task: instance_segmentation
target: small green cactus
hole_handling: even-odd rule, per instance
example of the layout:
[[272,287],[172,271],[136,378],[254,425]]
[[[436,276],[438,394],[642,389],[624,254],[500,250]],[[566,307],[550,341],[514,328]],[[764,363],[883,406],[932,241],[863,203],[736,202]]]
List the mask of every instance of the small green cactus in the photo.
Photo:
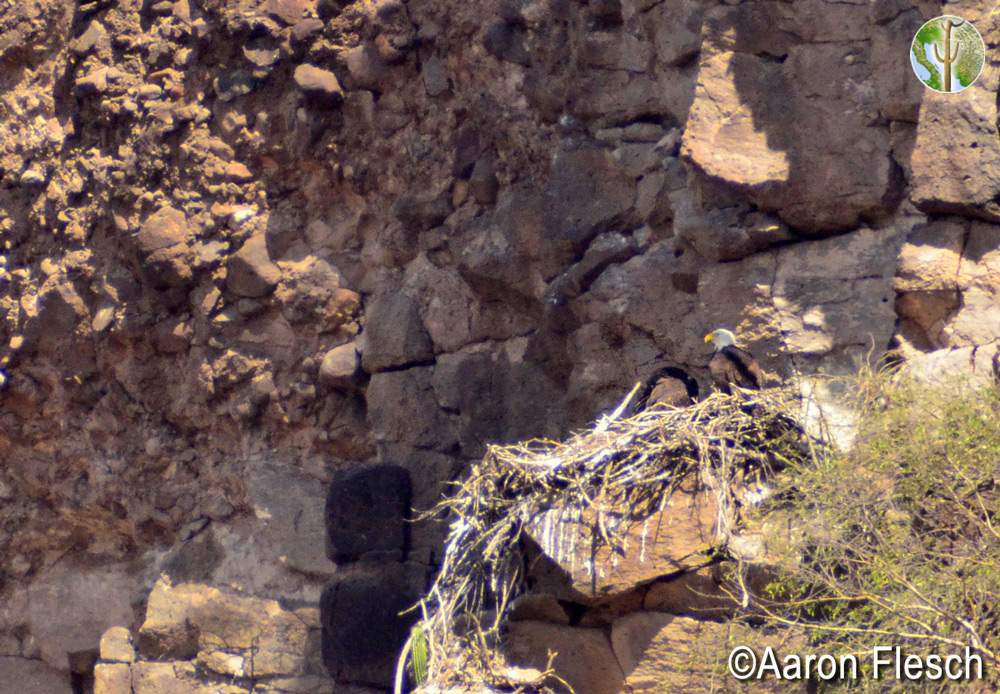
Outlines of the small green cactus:
[[418,687],[427,681],[428,673],[429,644],[426,634],[419,624],[412,627],[410,636],[411,642],[410,674]]

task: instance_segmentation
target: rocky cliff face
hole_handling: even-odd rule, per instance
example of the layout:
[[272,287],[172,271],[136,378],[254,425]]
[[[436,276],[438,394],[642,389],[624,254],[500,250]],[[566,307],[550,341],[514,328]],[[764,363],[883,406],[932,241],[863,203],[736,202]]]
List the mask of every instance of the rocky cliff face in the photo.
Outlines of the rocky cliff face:
[[[413,505],[426,508],[487,442],[564,434],[618,401],[636,379],[666,363],[706,376],[705,330],[732,327],[769,370],[784,375],[851,371],[863,357],[894,347],[930,373],[942,367],[985,373],[1000,338],[1000,145],[996,130],[1000,14],[990,3],[646,0],[485,0],[479,3],[420,0],[145,0],[30,0],[0,3],[0,593],[0,682],[39,680],[38,692],[85,687],[105,628],[143,624],[150,589],[162,573],[178,584],[219,586],[248,600],[281,599],[289,616],[316,605],[323,586],[340,580],[421,586],[435,564],[439,529],[419,524],[390,550],[336,566],[324,551],[324,501],[330,479],[363,463],[393,464],[408,472]],[[973,20],[987,42],[987,65],[977,85],[956,96],[926,92],[909,71],[907,46],[922,21],[946,11]],[[384,677],[345,672],[341,679],[384,685]],[[134,692],[158,691],[155,679],[134,676]],[[317,672],[296,664],[271,679]],[[244,690],[264,675],[240,671]]]

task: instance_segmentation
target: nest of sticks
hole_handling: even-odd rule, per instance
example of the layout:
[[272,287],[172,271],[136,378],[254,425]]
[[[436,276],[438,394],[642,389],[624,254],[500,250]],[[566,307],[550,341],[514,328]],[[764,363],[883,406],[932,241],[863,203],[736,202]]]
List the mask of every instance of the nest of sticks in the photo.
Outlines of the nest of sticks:
[[589,511],[596,543],[622,553],[624,537],[636,522],[663,508],[673,491],[691,475],[717,496],[719,512],[716,548],[724,552],[727,538],[740,522],[741,501],[737,490],[782,468],[807,460],[816,442],[805,434],[795,415],[801,407],[801,396],[786,387],[757,391],[736,391],[732,394],[713,393],[700,402],[681,408],[659,405],[629,417],[621,417],[635,391],[614,412],[564,442],[535,439],[511,445],[492,445],[450,496],[425,515],[450,520],[450,528],[438,577],[420,606],[423,618],[418,629],[427,652],[425,691],[461,690],[542,691],[554,672],[534,673],[534,681],[526,681],[524,673],[506,663],[499,647],[510,602],[524,589],[524,564],[520,549],[523,529],[543,512],[554,508]]

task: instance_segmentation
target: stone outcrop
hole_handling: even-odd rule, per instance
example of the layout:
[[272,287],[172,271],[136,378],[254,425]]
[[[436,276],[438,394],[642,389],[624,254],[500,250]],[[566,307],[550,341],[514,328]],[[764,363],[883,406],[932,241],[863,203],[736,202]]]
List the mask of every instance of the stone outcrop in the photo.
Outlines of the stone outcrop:
[[134,636],[125,627],[113,627],[100,640],[99,662],[94,669],[94,694],[166,694],[176,692],[222,692],[229,694],[252,691],[283,693],[336,691],[322,667],[319,655],[319,612],[314,607],[286,608],[274,601],[228,593],[202,584],[180,584],[175,586],[161,579],[149,595],[144,622]]
[[604,547],[592,551],[592,535],[596,520],[593,512],[582,513],[571,509],[554,508],[541,514],[530,522],[526,529],[530,544],[527,555],[535,555],[531,572],[537,589],[560,599],[586,604],[600,603],[617,599],[662,576],[699,568],[709,563],[705,553],[716,540],[717,506],[713,492],[687,481],[681,488],[671,494],[663,508],[644,518],[606,518],[604,524],[627,523],[629,528],[621,554]]
[[[426,510],[489,442],[563,436],[619,402],[633,384],[664,364],[683,367],[708,388],[705,331],[729,326],[777,379],[797,376],[849,435],[851,417],[822,377],[846,373],[892,349],[927,378],[960,372],[988,380],[998,346],[997,80],[1000,16],[982,1],[948,6],[975,23],[990,49],[980,82],[960,95],[939,96],[922,89],[903,57],[915,29],[940,8],[913,2],[547,2],[252,0],[74,4],[36,0],[0,7],[0,556],[0,666],[45,683],[90,677],[103,630],[142,623],[141,602],[164,572],[178,585],[239,586],[246,599],[299,601],[314,608],[341,568],[325,554],[325,503],[333,477],[364,466],[395,465],[409,473],[411,506]],[[441,527],[415,523],[404,545],[364,561],[368,547],[353,548],[342,566],[374,576],[406,566],[406,586],[421,584],[440,559]],[[105,675],[175,687],[205,685],[197,660],[151,661],[140,650],[136,664],[101,663]],[[343,678],[384,682],[382,654]]]
[[[737,565],[712,551],[725,541],[729,555],[741,554],[746,563],[739,567],[743,581],[760,595],[775,569],[768,551],[769,542],[779,540],[781,530],[730,529],[725,539],[716,525],[720,516],[713,490],[689,478],[644,517],[621,509],[607,509],[599,522],[594,511],[554,508],[526,525],[523,542],[528,590],[513,601],[502,651],[512,667],[546,671],[551,651],[553,673],[579,692],[596,693],[684,691],[713,691],[724,680],[726,691],[740,691],[738,682],[726,680],[724,657],[733,646],[746,643],[771,645],[779,651],[802,638],[795,630],[763,636],[747,625],[724,621],[741,609],[741,589],[732,578]],[[593,537],[603,527],[621,539],[620,551],[611,551]],[[560,692],[558,679],[549,681]],[[775,692],[787,685],[777,681]]]

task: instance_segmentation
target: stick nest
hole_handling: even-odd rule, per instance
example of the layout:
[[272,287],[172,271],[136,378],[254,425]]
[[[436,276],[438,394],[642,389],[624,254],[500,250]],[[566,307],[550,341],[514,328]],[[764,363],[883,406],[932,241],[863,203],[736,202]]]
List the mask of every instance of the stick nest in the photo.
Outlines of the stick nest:
[[510,667],[498,649],[509,605],[524,589],[524,567],[520,541],[526,525],[551,508],[573,512],[575,518],[592,518],[595,544],[622,553],[624,537],[634,525],[663,507],[673,491],[690,475],[717,496],[719,513],[716,549],[724,553],[726,540],[740,522],[739,488],[761,480],[775,470],[806,460],[813,444],[792,413],[800,411],[800,398],[789,389],[774,388],[761,391],[738,391],[731,394],[714,393],[692,406],[680,408],[658,405],[627,418],[620,417],[632,395],[614,412],[564,442],[536,439],[510,445],[492,445],[454,492],[424,516],[450,519],[450,525],[440,571],[432,588],[420,605],[423,613],[422,629],[429,643],[428,691],[454,690],[541,691],[554,674],[549,670],[526,682],[523,671]]

